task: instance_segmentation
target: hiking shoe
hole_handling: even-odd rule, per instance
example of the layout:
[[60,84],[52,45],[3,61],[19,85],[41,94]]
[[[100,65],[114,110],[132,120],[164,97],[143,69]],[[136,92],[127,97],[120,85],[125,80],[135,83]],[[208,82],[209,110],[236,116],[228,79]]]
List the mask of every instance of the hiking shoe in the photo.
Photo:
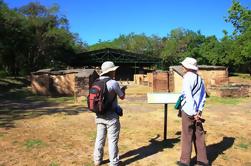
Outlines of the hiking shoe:
[[194,166],[209,166],[209,164],[203,163],[205,162],[197,161],[197,164]]
[[187,164],[183,163],[179,161],[178,161],[175,163],[179,166],[190,166]]

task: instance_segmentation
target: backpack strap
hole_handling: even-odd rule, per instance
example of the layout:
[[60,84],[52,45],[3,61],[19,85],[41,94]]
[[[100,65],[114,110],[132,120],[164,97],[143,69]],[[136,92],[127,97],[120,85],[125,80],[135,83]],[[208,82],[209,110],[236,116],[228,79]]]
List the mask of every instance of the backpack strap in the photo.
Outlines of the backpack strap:
[[[196,78],[196,82],[191,91],[192,93],[192,97],[196,94],[200,88],[199,86],[199,89],[198,89],[194,92],[193,92],[197,86],[198,85],[198,81],[199,77],[197,73],[196,75],[197,77]],[[186,100],[181,106],[181,108],[186,104]],[[183,97],[182,101],[184,99],[184,95]],[[200,84],[200,86],[201,86],[201,85]]]
[[[101,80],[104,81],[104,89],[105,87],[103,94],[104,96],[108,96],[108,89],[106,83],[111,80],[110,76],[109,78],[105,78]],[[111,101],[105,103],[105,105],[110,105],[114,102],[116,98],[116,93]]]
[[197,75],[196,73],[197,77],[196,83],[193,89],[192,90],[192,96],[194,96],[202,87],[202,91],[201,91],[198,104],[195,102],[196,104],[196,112],[198,112],[199,107],[201,103],[203,96],[205,92],[204,91],[204,85],[202,80],[202,78],[200,82],[199,89],[198,87],[194,93],[193,90],[195,90],[196,85],[197,87],[198,81],[198,73]]
[[198,74],[196,74],[197,78],[196,76],[196,82],[194,86],[191,91],[192,91],[192,96],[193,96],[197,93],[193,93],[194,89],[197,87],[198,83]]

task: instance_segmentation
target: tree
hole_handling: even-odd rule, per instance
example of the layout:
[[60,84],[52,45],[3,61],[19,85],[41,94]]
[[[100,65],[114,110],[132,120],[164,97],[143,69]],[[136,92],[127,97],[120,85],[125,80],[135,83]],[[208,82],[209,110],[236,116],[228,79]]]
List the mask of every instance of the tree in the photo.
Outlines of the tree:
[[1,47],[0,51],[1,67],[3,68],[12,75],[17,75],[21,72],[25,74],[38,69],[43,68],[51,67],[53,68],[66,66],[69,58],[75,56],[75,53],[86,50],[87,45],[80,40],[77,34],[71,33],[68,29],[68,22],[67,18],[63,16],[59,16],[58,11],[59,7],[55,5],[51,7],[46,7],[38,3],[31,2],[29,4],[17,9],[9,9],[7,5],[0,1],[0,47]]
[[248,71],[251,76],[251,10],[242,6],[241,6],[240,2],[233,0],[233,4],[232,5],[228,11],[229,15],[226,21],[231,23],[234,27],[234,31],[232,35],[233,40],[234,38],[233,46],[233,50],[231,54],[229,54],[229,59],[233,61],[233,64],[237,70],[243,71],[246,72]]
[[171,65],[177,65],[184,57],[189,56],[196,58],[200,62],[202,61],[202,57],[200,54],[199,49],[204,40],[205,37],[198,32],[195,32],[181,28],[177,28],[177,29],[172,30],[169,36],[163,38],[163,43],[164,47],[161,53],[161,56],[163,60],[166,67],[167,68]]
[[0,52],[1,56],[1,63],[2,61],[1,67],[5,69],[5,71],[6,71],[13,75],[17,75],[19,70],[24,62],[24,60],[23,55],[24,57],[23,48],[25,47],[28,40],[27,34],[28,32],[26,21],[24,17],[13,10],[10,10],[7,6],[7,5],[2,2],[0,4],[0,44],[2,48]]

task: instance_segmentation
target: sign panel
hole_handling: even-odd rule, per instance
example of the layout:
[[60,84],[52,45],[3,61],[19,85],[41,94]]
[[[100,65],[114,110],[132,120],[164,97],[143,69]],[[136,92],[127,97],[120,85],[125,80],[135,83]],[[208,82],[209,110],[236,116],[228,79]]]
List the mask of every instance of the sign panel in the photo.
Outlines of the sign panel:
[[176,100],[177,102],[179,95],[180,97],[180,93],[148,93],[147,95],[147,99],[149,104],[172,104],[176,103]]

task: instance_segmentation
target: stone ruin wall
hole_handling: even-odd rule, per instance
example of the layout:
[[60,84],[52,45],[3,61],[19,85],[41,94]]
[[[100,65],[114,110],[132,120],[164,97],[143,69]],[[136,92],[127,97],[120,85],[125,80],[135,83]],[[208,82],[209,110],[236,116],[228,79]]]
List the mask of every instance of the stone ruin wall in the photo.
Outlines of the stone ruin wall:
[[32,74],[31,79],[31,84],[32,92],[36,94],[47,95],[51,95],[49,88],[50,86],[50,81],[49,74],[44,74],[36,75]]
[[227,69],[225,70],[199,70],[198,73],[204,80],[207,87],[218,85],[228,84],[229,82],[228,72]]
[[51,82],[50,90],[52,94],[57,95],[65,95],[70,96],[74,95],[75,89],[75,73],[69,73],[71,74],[55,75],[50,75]]

